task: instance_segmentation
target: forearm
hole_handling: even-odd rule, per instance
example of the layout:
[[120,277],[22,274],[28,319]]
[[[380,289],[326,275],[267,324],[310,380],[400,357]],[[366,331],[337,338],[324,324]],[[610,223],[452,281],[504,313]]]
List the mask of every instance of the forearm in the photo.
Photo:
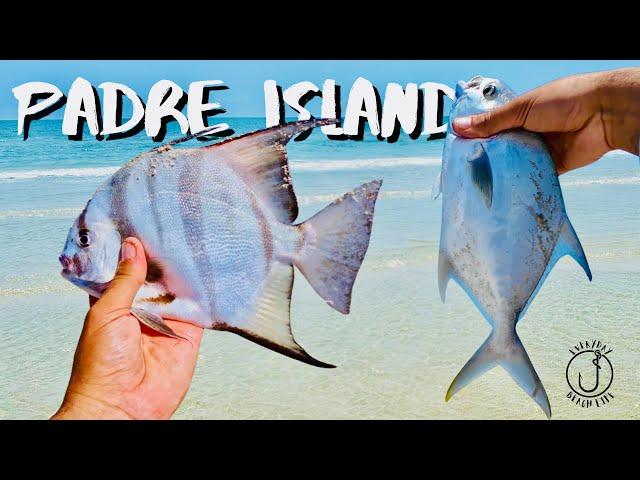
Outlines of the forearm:
[[626,68],[603,73],[600,82],[599,95],[601,112],[605,138],[611,149],[620,149],[635,154],[639,154],[640,120],[640,68]]

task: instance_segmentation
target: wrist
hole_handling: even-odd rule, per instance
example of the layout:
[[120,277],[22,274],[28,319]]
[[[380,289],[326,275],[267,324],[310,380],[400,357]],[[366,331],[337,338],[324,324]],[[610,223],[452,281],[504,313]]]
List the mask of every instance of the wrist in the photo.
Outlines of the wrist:
[[67,392],[62,404],[58,410],[51,418],[51,420],[119,420],[134,419],[122,409],[114,405],[77,392]]
[[598,74],[596,93],[599,103],[605,137],[610,148],[623,150],[638,155],[638,141],[640,134],[640,68],[625,68]]

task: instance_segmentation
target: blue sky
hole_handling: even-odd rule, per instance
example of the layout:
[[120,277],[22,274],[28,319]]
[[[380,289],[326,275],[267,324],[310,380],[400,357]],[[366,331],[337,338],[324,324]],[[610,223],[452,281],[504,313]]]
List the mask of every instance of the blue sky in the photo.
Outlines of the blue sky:
[[[349,90],[356,77],[362,76],[372,81],[383,95],[386,84],[392,82],[403,84],[410,82],[421,83],[429,81],[444,83],[453,86],[459,79],[467,79],[477,74],[499,78],[521,93],[555,78],[571,74],[630,66],[640,66],[640,61],[472,61],[0,61],[0,119],[16,119],[17,103],[11,91],[13,87],[29,81],[41,81],[55,84],[66,94],[73,80],[80,75],[96,86],[105,81],[123,83],[133,88],[144,101],[149,89],[157,80],[166,79],[174,81],[186,91],[191,81],[221,79],[229,86],[229,90],[216,92],[209,100],[222,103],[229,117],[256,116],[262,117],[264,113],[263,82],[271,78],[284,88],[303,80],[311,81],[320,87],[325,79],[332,78],[342,87],[343,112]],[[49,118],[61,118],[63,109],[51,114]],[[319,105],[320,98],[310,101],[309,106]]]

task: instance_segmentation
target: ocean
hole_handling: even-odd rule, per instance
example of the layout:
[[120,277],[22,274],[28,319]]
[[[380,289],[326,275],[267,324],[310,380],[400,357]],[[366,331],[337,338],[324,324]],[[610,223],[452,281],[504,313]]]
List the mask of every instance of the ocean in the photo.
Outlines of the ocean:
[[[190,419],[431,419],[545,419],[538,407],[499,367],[484,375],[445,403],[444,396],[450,382],[488,334],[490,328],[458,285],[450,282],[446,304],[440,302],[437,285],[437,263],[441,202],[431,200],[431,188],[439,171],[443,140],[410,139],[403,133],[395,144],[383,143],[367,133],[364,141],[329,141],[317,130],[304,142],[291,142],[288,148],[294,187],[300,204],[299,221],[308,218],[338,196],[369,180],[385,179],[377,206],[370,248],[354,287],[352,313],[346,317],[329,308],[312,290],[301,274],[297,275],[293,292],[292,327],[299,343],[314,357],[338,366],[332,370],[314,368],[275,353],[231,333],[206,331],[193,383],[175,418]],[[157,145],[143,134],[117,141],[98,141],[86,133],[83,141],[70,141],[62,135],[60,120],[33,121],[27,142],[17,135],[16,121],[0,121],[0,339],[0,418],[47,418],[59,407],[68,381],[74,351],[88,305],[87,295],[61,278],[58,258],[70,225],[101,181],[129,159]],[[640,418],[640,293],[640,168],[637,157],[614,151],[594,165],[560,177],[567,209],[593,271],[592,283],[568,256],[558,263],[519,325],[519,334],[549,394],[554,419]],[[597,338],[614,349],[609,357],[614,369],[613,400],[605,406],[585,408],[569,402],[565,372],[573,344]],[[227,118],[237,134],[264,127],[264,118]],[[166,141],[181,136],[172,123]]]

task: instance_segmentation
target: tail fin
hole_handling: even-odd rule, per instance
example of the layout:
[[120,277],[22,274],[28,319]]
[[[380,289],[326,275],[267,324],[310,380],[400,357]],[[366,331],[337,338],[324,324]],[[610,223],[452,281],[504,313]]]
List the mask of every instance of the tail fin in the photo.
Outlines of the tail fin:
[[445,396],[447,402],[453,395],[475,379],[498,364],[503,367],[520,387],[535,401],[549,418],[551,417],[551,409],[546,392],[519,338],[514,330],[513,337],[506,342],[502,339],[498,341],[493,331],[490,335],[453,380]]
[[318,294],[331,306],[343,314],[349,313],[352,287],[368,247],[371,231],[375,204],[382,180],[376,180],[365,184],[344,195],[308,220],[297,226],[303,232],[304,244],[299,255],[294,262]]

